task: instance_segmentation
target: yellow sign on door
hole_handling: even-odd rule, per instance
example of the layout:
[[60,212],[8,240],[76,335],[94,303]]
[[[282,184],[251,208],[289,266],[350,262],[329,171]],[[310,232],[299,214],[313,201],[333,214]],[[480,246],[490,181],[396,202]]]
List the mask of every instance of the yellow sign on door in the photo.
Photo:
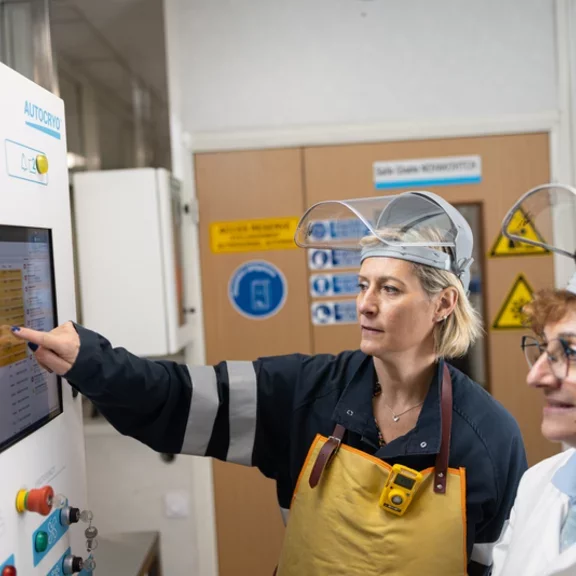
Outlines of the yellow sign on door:
[[297,247],[294,241],[294,236],[300,217],[284,217],[276,218],[220,222],[214,222],[210,224],[210,236],[212,252],[217,253],[246,252],[276,250],[292,249]]
[[[542,247],[514,241],[507,238],[501,233],[500,233],[490,253],[490,257],[533,255],[543,255],[551,253]],[[537,242],[545,242],[533,224],[519,208],[514,214],[509,225],[509,230],[515,235]]]
[[519,329],[526,328],[526,317],[523,311],[524,306],[533,300],[533,291],[531,287],[524,276],[521,273],[517,278],[498,314],[492,326],[493,330]]

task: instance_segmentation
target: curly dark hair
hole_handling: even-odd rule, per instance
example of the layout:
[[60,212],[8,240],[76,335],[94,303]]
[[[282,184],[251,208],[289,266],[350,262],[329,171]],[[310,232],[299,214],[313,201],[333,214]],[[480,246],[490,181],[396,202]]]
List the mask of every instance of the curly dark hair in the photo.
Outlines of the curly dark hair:
[[568,311],[572,309],[576,310],[576,294],[565,290],[555,290],[547,289],[537,292],[533,301],[526,305],[523,310],[532,329],[537,335],[542,335],[546,325],[550,323],[558,322],[565,316]]

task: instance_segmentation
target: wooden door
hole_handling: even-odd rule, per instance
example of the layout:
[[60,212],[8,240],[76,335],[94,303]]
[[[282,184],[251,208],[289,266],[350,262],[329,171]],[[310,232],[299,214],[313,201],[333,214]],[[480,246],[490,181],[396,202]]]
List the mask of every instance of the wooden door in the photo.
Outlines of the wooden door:
[[[500,223],[506,211],[520,195],[533,186],[549,181],[549,143],[547,134],[501,136],[256,151],[199,154],[195,157],[200,216],[202,274],[207,360],[211,364],[223,360],[249,360],[258,356],[296,352],[311,353],[336,352],[359,347],[359,332],[355,325],[312,326],[307,251],[297,249],[255,252],[214,253],[210,246],[210,224],[216,222],[301,215],[307,207],[321,200],[351,198],[383,194],[373,187],[373,162],[380,161],[470,155],[480,155],[482,160],[482,180],[477,184],[429,187],[455,205],[481,208],[481,232],[476,238],[483,284],[483,307],[486,330],[484,341],[487,386],[491,393],[509,409],[519,422],[532,464],[558,451],[558,447],[547,442],[540,435],[541,402],[538,394],[527,389],[525,383],[527,368],[519,347],[522,330],[493,331],[491,325],[519,273],[523,274],[534,289],[553,284],[553,259],[549,256],[528,256],[508,258],[488,258],[488,252],[499,234]],[[220,576],[271,576],[278,557],[284,532],[273,483],[263,478],[257,471],[215,461],[214,474]],[[284,272],[289,286],[288,298],[282,310],[275,317],[259,321],[249,320],[238,314],[230,304],[228,289],[230,277],[242,262],[260,258],[273,263]],[[551,231],[541,230],[544,237]]]
[[[305,253],[294,246],[290,249],[214,253],[210,243],[210,225],[215,222],[240,222],[247,220],[300,216],[304,209],[301,150],[288,149],[229,153],[198,154],[195,158],[197,193],[199,198],[203,304],[207,361],[211,365],[223,360],[252,360],[258,357],[296,352],[311,353],[311,335],[308,319],[309,302],[306,289],[306,268]],[[278,559],[284,531],[274,483],[261,475],[258,470],[214,461],[214,480],[219,568],[219,576],[271,576]],[[249,319],[242,315],[232,306],[228,291],[231,277],[242,264],[256,260],[270,262],[283,273],[288,285],[288,294],[284,305],[277,314],[266,319]]]

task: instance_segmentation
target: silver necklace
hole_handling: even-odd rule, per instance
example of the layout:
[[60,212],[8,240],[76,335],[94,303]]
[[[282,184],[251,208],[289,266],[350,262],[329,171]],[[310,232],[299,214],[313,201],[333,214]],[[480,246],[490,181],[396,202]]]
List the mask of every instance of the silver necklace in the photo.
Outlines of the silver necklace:
[[[398,414],[397,414],[384,402],[385,407],[392,413],[393,420],[395,423],[399,421],[401,416],[414,409],[422,405],[425,400],[416,405]],[[376,380],[375,389],[373,395],[377,396],[381,395],[382,390],[380,382]]]
[[425,402],[423,401],[418,404],[398,414],[396,414],[385,402],[384,405],[390,410],[394,422],[398,422],[399,421],[401,416],[414,409],[420,406]]

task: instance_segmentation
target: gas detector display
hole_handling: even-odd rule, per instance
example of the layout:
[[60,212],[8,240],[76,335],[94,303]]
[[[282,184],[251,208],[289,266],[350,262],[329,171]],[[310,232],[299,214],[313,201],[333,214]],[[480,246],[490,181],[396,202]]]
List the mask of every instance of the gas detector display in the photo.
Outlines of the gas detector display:
[[11,326],[23,326],[47,332],[56,326],[56,314],[51,234],[49,230],[0,225],[0,452],[11,446],[61,413],[63,409],[60,377],[48,372],[38,364],[26,343],[14,337]]
[[411,489],[414,485],[415,484],[415,480],[408,478],[407,477],[400,474],[398,474],[394,480],[394,483],[403,487],[407,489]]

